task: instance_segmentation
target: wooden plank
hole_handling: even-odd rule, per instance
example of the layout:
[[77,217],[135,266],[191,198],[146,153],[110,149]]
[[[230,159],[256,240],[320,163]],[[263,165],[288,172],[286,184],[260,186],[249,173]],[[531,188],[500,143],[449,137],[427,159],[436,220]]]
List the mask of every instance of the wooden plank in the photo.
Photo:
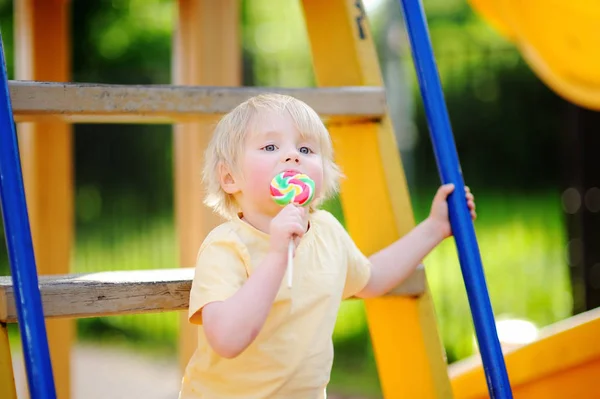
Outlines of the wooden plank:
[[0,323],[0,398],[7,399],[17,399],[16,389],[11,355],[9,339],[6,323]]
[[14,114],[16,122],[33,121],[58,121],[94,123],[167,123],[191,121],[197,120],[199,116],[208,114],[217,115],[225,113],[252,96],[266,92],[274,92],[288,94],[305,101],[324,117],[338,116],[356,119],[377,119],[385,113],[385,90],[379,87],[284,88],[154,85],[121,85],[20,81],[10,81],[9,86]]
[[[38,274],[62,274],[69,273],[73,238],[73,146],[72,127],[60,119],[37,121],[42,123],[17,124],[20,154]],[[70,5],[69,0],[16,0],[14,4],[15,34],[15,78],[21,80],[68,82],[71,78]],[[46,323],[46,327],[57,397],[67,399],[71,398],[71,364],[70,349],[75,336],[75,324],[68,320],[53,320]]]
[[[186,310],[189,304],[189,296],[194,270],[191,266],[182,268],[130,271],[115,271],[92,273],[40,276],[39,281],[45,318],[78,318]],[[13,323],[17,322],[14,290],[11,276],[1,276],[0,281],[0,322]],[[425,274],[421,267],[410,279],[389,294],[391,296],[417,296],[425,290]]]
[[[89,317],[151,312],[169,310],[182,310],[188,306],[190,288],[193,275],[193,268],[134,271],[120,271],[54,276],[40,276],[39,279],[45,316],[49,318],[56,317]],[[17,321],[12,277],[0,277],[0,320],[12,323]]]
[[[355,125],[341,124],[329,127],[335,147],[336,157],[346,177],[341,184],[341,200],[348,230],[361,250],[370,255],[401,237],[415,226],[409,195],[391,123],[387,115],[378,122]],[[432,298],[426,288],[421,296],[415,297],[376,298],[364,300],[383,397],[390,398],[412,398],[433,399],[448,398],[452,396],[443,349],[437,328]],[[302,0],[311,47],[317,83],[320,87],[342,86],[383,86],[377,56],[364,6],[360,0]]]

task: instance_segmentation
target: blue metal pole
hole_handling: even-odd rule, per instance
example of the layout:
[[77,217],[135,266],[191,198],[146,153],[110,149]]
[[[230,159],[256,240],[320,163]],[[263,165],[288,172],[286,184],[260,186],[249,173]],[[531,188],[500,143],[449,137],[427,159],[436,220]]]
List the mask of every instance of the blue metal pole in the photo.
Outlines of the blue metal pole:
[[513,397],[497,333],[474,228],[463,190],[464,184],[458,156],[447,111],[423,9],[420,0],[400,0],[407,28],[415,67],[424,104],[439,173],[443,184],[451,183],[455,184],[455,191],[448,197],[449,216],[456,245],[480,350],[489,393],[492,398],[508,399]]
[[0,33],[0,59],[1,65],[0,90],[0,191],[5,233],[15,294],[18,320],[21,334],[30,395],[32,399],[55,399],[56,395],[42,306],[27,210],[15,128],[9,92],[3,43]]

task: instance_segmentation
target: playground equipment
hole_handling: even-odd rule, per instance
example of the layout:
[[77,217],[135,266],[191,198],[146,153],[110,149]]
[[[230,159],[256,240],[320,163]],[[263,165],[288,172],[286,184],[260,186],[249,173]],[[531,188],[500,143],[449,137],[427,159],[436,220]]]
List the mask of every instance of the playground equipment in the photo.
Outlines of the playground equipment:
[[[179,310],[187,307],[187,292],[198,246],[204,237],[219,221],[198,199],[202,197],[201,183],[194,172],[200,169],[203,149],[208,140],[214,118],[263,89],[234,87],[240,84],[240,50],[238,40],[238,0],[180,0],[174,54],[174,87],[96,85],[58,82],[68,80],[67,2],[37,0],[15,2],[17,37],[29,38],[18,44],[17,78],[34,82],[13,81],[8,83],[15,122],[29,121],[35,124],[17,126],[24,141],[20,150],[43,306],[58,398],[69,398],[70,368],[67,354],[72,343],[73,327],[69,318],[138,312]],[[68,263],[71,240],[71,192],[70,122],[119,122],[174,123],[176,206],[181,271],[114,272],[85,275],[69,275]],[[406,184],[385,103],[385,95],[374,46],[362,2],[353,0],[302,0],[318,88],[278,90],[295,96],[305,101],[324,117],[335,144],[337,159],[348,178],[343,182],[341,200],[350,234],[365,253],[370,254],[409,231],[414,225]],[[365,303],[382,389],[386,397],[450,398],[451,390],[430,296],[422,267],[404,284],[387,297],[370,300]],[[4,323],[16,321],[14,286],[6,276],[0,283],[0,320]],[[184,319],[181,330],[181,360],[186,363],[194,347],[194,330]],[[14,398],[15,394],[9,385],[1,385],[0,397]],[[3,361],[0,375],[13,379],[9,361]],[[65,226],[54,243],[45,238],[56,234],[50,226]],[[5,360],[8,353],[8,341],[4,338],[0,343]],[[29,385],[35,384],[35,375],[28,374]],[[60,324],[51,323],[53,318],[61,318]],[[23,339],[31,339],[24,330]]]
[[[600,11],[595,3],[579,1],[564,3],[517,2],[509,0],[469,0],[473,8],[504,36],[515,44],[534,72],[554,91],[571,102],[588,109],[600,110],[600,77],[598,73],[600,62],[596,48],[596,36],[592,34]],[[543,329],[538,339],[533,343],[505,352],[505,359],[516,398],[600,398],[600,389],[594,382],[600,372],[600,350],[595,338],[600,334],[600,309],[596,308]],[[466,399],[482,399],[487,397],[485,377],[482,372],[479,358],[475,356],[450,366],[449,370],[455,397]]]
[[[12,111],[6,84],[7,76],[3,50],[0,56],[1,66],[2,92],[0,96],[0,121],[3,131],[0,147],[0,187],[2,194],[2,208],[12,274],[15,285],[15,300],[20,321],[25,338],[23,347],[28,375],[32,376],[30,386],[31,396],[43,398],[55,390],[49,355],[47,349],[47,339],[42,306],[38,286],[34,255],[21,174],[15,172],[20,169],[17,140],[12,119]],[[10,360],[10,352],[3,348],[2,353],[3,363]],[[14,387],[14,381],[10,379],[4,383],[9,387]],[[2,335],[8,337],[5,330]]]
[[[461,268],[473,317],[477,339],[480,347],[484,370],[487,378],[490,397],[508,399],[513,397],[496,329],[494,317],[487,289],[483,268],[472,221],[463,198],[453,193],[448,199],[449,215],[460,261]],[[403,0],[402,5],[421,93],[423,99],[439,172],[443,183],[452,183],[460,190],[464,185],[458,157],[444,100],[443,94],[425,18],[420,2]]]
[[[0,283],[0,397],[16,398],[5,323],[23,321],[24,314],[43,303],[58,398],[68,398],[70,367],[67,355],[73,335],[71,318],[132,313],[181,310],[186,308],[196,251],[204,235],[220,221],[200,204],[201,184],[193,172],[199,169],[213,119],[264,88],[239,88],[240,69],[236,0],[179,0],[178,29],[176,33],[174,83],[180,86],[122,86],[68,83],[68,53],[66,1],[15,1],[17,31],[32,40],[20,42],[17,50],[25,64],[17,64],[17,81],[1,80],[10,96],[15,122],[35,122],[18,127],[24,143],[20,150],[39,278],[39,294],[34,294],[20,311],[18,303],[23,300],[18,281],[3,276]],[[83,122],[175,123],[176,210],[181,252],[180,269],[126,272],[109,272],[81,275],[69,274],[68,263],[71,240],[70,123]],[[367,255],[395,240],[414,226],[408,194],[385,103],[385,95],[369,27],[360,0],[302,0],[318,87],[313,89],[268,89],[293,95],[309,103],[325,119],[333,139],[338,160],[348,178],[343,182],[341,199],[349,232]],[[452,398],[486,398],[487,382],[499,388],[500,397],[511,397],[495,330],[477,252],[471,251],[473,236],[457,200],[451,201],[453,227],[462,237],[463,247],[459,250],[480,343],[484,351],[484,369],[476,365],[448,376],[423,269],[419,268],[411,278],[386,297],[364,301],[383,393],[388,398]],[[449,141],[447,119],[438,87],[431,98],[423,98],[431,113],[429,126]],[[429,44],[412,41],[419,77],[438,84]],[[35,369],[50,377],[51,370],[44,370],[45,345],[23,329],[23,341],[41,351],[42,362],[34,357],[28,371],[29,388],[37,384]],[[462,183],[455,154],[451,150],[438,159],[444,182]],[[424,34],[423,17],[419,2],[406,0],[403,4],[408,28]],[[194,332],[183,316],[180,347],[183,365],[193,350]],[[584,349],[570,360],[575,376],[589,382],[592,377],[576,370],[593,355]],[[508,354],[509,370],[532,364]],[[598,329],[594,316],[586,328],[575,328],[583,339],[589,340],[590,325]],[[40,386],[38,398],[55,397],[51,388]],[[534,373],[517,375],[517,384],[530,383]],[[7,112],[3,119],[8,127],[11,115]],[[61,225],[60,234],[49,230]],[[50,320],[55,318],[63,319],[57,325]],[[42,63],[51,56],[55,63]]]
[[597,3],[583,0],[577,0],[569,2],[558,2],[530,1],[522,2],[511,0],[468,0],[473,8],[478,12],[497,30],[516,45],[526,61],[543,82],[560,95],[572,102],[586,108],[600,110],[600,55],[597,51],[598,44],[596,32],[600,9]]
[[[600,309],[595,309],[557,323],[541,330],[539,338],[534,342],[505,352],[505,358],[515,398],[538,399],[580,398],[589,399],[600,397],[600,387],[594,383],[600,373],[600,347],[597,343],[597,338],[600,333]],[[450,366],[449,371],[455,398],[466,399],[488,399],[486,382],[479,358],[476,356],[456,363]]]

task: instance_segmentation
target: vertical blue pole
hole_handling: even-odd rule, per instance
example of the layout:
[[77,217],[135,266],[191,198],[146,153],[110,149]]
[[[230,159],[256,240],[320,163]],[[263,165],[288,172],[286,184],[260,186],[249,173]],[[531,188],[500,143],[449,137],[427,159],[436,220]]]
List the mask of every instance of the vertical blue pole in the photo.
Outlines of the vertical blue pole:
[[493,312],[491,306],[474,228],[463,191],[464,183],[439,77],[423,9],[420,0],[400,0],[410,40],[412,53],[422,96],[439,173],[443,184],[450,183],[455,184],[455,191],[448,197],[449,215],[456,244],[463,276],[479,345],[490,398],[508,399],[513,398],[503,356],[497,334]]
[[32,399],[54,399],[56,395],[42,306],[27,210],[15,128],[9,94],[8,82],[2,37],[0,33],[0,59],[1,65],[0,90],[0,191],[5,233],[16,301],[19,324],[21,334],[30,395]]

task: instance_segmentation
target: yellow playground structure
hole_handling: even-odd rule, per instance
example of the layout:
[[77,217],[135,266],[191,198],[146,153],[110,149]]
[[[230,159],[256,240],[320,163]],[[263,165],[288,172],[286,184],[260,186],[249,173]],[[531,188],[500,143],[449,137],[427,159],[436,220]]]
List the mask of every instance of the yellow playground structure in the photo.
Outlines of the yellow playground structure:
[[[238,0],[178,0],[177,22],[174,37],[172,86],[126,86],[71,83],[69,0],[14,0],[16,80],[9,82],[10,98],[20,140],[20,155],[43,306],[57,395],[61,399],[70,399],[71,362],[68,354],[75,338],[73,318],[186,310],[197,249],[204,237],[220,220],[201,204],[202,190],[198,173],[215,118],[264,88],[241,87],[241,62]],[[414,224],[409,196],[386,104],[385,91],[369,26],[361,0],[301,0],[317,84],[316,88],[268,89],[293,95],[309,103],[325,120],[333,139],[338,160],[346,176],[341,189],[341,200],[349,232],[363,252],[370,254],[406,233]],[[174,125],[175,194],[180,268],[145,271],[119,271],[80,275],[70,273],[69,266],[73,237],[73,186],[72,123],[170,123]],[[438,398],[477,399],[489,397],[483,367],[477,357],[447,366],[424,269],[420,268],[403,284],[386,297],[364,301],[384,398]],[[535,72],[558,93],[583,106],[600,109],[600,58],[594,24],[600,14],[600,7],[589,1],[556,2],[472,0],[471,5],[520,48]],[[594,379],[600,374],[600,310],[587,312],[547,328],[537,341],[504,353],[513,392],[516,398],[600,398],[600,387]],[[6,324],[18,321],[13,279],[0,276],[0,399],[17,398]],[[181,311],[180,356],[182,368],[194,349],[195,333]]]
[[600,55],[597,50],[598,46],[597,25],[600,14],[600,9],[594,1],[576,0],[568,2],[560,2],[500,0],[470,0],[470,4],[497,30],[516,45],[524,58],[542,81],[557,93],[572,102],[584,107],[600,111]]

